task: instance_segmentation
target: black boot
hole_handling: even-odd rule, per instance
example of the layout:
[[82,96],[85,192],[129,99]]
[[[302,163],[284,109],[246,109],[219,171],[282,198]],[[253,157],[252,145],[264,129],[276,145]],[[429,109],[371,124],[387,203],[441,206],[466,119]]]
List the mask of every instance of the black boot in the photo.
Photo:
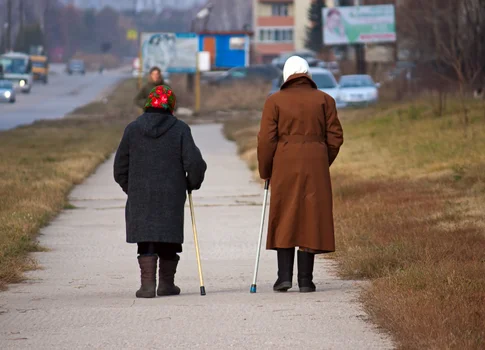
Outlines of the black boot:
[[278,271],[278,278],[273,287],[273,290],[277,292],[285,292],[292,287],[292,282],[294,261],[295,249],[293,248],[282,248],[277,249]]
[[154,255],[140,255],[138,259],[141,275],[141,287],[136,293],[136,298],[152,298],[156,296],[156,273],[158,256]]
[[298,263],[298,283],[301,293],[316,292],[316,287],[313,281],[313,276],[314,262],[315,254],[302,251],[299,250],[297,255]]
[[157,295],[160,296],[179,295],[181,291],[179,287],[174,284],[174,280],[177,266],[180,259],[178,255],[175,255],[175,258],[168,260],[162,260],[160,257],[159,276],[159,285],[157,291]]

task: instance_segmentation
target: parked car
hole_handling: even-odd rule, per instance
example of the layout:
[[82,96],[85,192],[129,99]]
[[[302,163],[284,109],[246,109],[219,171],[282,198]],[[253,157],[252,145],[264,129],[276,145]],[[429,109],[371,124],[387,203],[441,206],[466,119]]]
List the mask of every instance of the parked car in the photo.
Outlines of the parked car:
[[66,69],[68,74],[71,75],[76,73],[79,74],[84,75],[85,73],[85,64],[83,60],[75,59],[73,59],[69,61],[69,62]]
[[16,95],[14,85],[11,81],[5,80],[0,80],[0,101],[5,102],[15,103],[16,101]]
[[[337,107],[343,107],[339,99],[339,91],[337,82],[333,74],[328,70],[321,68],[315,67],[311,67],[309,71],[311,73],[313,81],[316,83],[318,89],[326,93],[335,99]],[[283,76],[281,76],[277,79],[273,80],[272,88],[269,94],[270,95],[280,90],[281,85],[283,84]]]
[[254,66],[242,67],[236,67],[229,70],[223,74],[215,77],[214,79],[207,81],[211,85],[227,85],[232,84],[238,82],[253,82],[255,81],[270,82],[274,79],[282,75],[281,70],[271,65],[252,65]]
[[291,52],[283,53],[279,56],[272,60],[272,64],[282,70],[287,59],[292,56],[298,56],[304,58],[308,63],[310,67],[317,67],[321,61],[316,58],[316,54],[314,52],[310,51],[300,51],[302,52],[294,51],[296,52]]
[[328,61],[330,62],[319,61],[317,65],[319,67],[326,69],[330,71],[335,75],[340,75],[341,73],[339,63],[336,61]]
[[375,83],[369,75],[345,75],[341,77],[339,84],[339,95],[341,102],[347,105],[369,105],[378,101],[378,89],[381,85]]

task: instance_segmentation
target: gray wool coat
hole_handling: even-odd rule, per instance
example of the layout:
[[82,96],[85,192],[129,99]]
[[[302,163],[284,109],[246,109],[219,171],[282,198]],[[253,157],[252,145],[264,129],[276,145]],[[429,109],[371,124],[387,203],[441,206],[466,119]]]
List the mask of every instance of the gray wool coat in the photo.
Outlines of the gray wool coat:
[[184,210],[186,199],[186,192],[199,189],[203,181],[207,166],[200,152],[193,139],[189,126],[176,118],[172,114],[166,113],[145,113],[127,126],[116,154],[114,165],[114,178],[128,196],[125,212],[126,224],[126,239],[128,243],[151,242],[176,243],[183,244]]

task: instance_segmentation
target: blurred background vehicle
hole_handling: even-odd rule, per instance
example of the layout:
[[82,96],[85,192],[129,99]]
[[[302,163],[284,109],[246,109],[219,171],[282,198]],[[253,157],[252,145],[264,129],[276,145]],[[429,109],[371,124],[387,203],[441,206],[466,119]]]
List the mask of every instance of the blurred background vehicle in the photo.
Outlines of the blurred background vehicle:
[[282,71],[276,67],[271,65],[254,65],[246,67],[235,67],[220,75],[215,76],[214,78],[207,81],[208,84],[213,85],[228,85],[239,82],[266,82],[268,83],[282,75]]
[[338,62],[336,61],[328,61],[330,62],[319,61],[317,64],[318,67],[326,69],[330,71],[335,75],[340,75],[341,73],[340,67]]
[[[317,67],[311,67],[309,72],[312,76],[313,81],[316,83],[318,89],[326,93],[336,100],[337,107],[343,107],[344,105],[340,102],[339,97],[339,90],[337,82],[332,72],[329,71],[329,70]],[[281,75],[280,77],[272,81],[272,87],[269,96],[276,92],[280,90],[281,86],[283,83],[283,76]]]
[[6,102],[15,103],[16,101],[16,96],[14,86],[12,82],[7,80],[0,80],[0,101],[2,102]]
[[3,67],[3,79],[8,80],[12,82],[15,89],[20,91],[24,93],[30,93],[34,79],[32,69],[32,62],[30,56],[22,53],[14,52],[10,52],[0,56],[0,63]]
[[287,59],[292,56],[299,56],[305,59],[311,67],[316,67],[323,62],[316,58],[316,54],[314,52],[310,51],[296,51],[294,52],[289,52],[283,53],[279,56],[272,60],[272,64],[282,70]]
[[369,105],[378,101],[378,89],[381,85],[375,83],[369,75],[345,75],[340,78],[339,85],[339,98],[342,103],[349,106],[356,105]]
[[32,66],[33,76],[35,81],[41,81],[45,84],[49,83],[48,82],[49,68],[49,64],[47,56],[43,55],[31,55]]
[[83,75],[86,73],[85,64],[83,60],[75,59],[73,59],[69,61],[67,65],[66,70],[69,75],[76,74],[76,73],[79,74]]

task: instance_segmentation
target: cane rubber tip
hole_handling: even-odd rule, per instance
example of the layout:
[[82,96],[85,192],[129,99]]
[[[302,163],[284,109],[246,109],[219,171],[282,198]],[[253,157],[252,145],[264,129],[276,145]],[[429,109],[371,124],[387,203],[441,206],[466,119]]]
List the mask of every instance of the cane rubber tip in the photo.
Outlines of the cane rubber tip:
[[256,289],[257,289],[255,284],[253,284],[252,286],[251,284],[250,293],[256,293]]
[[206,294],[205,287],[203,286],[200,287],[200,292],[201,296],[205,296]]

